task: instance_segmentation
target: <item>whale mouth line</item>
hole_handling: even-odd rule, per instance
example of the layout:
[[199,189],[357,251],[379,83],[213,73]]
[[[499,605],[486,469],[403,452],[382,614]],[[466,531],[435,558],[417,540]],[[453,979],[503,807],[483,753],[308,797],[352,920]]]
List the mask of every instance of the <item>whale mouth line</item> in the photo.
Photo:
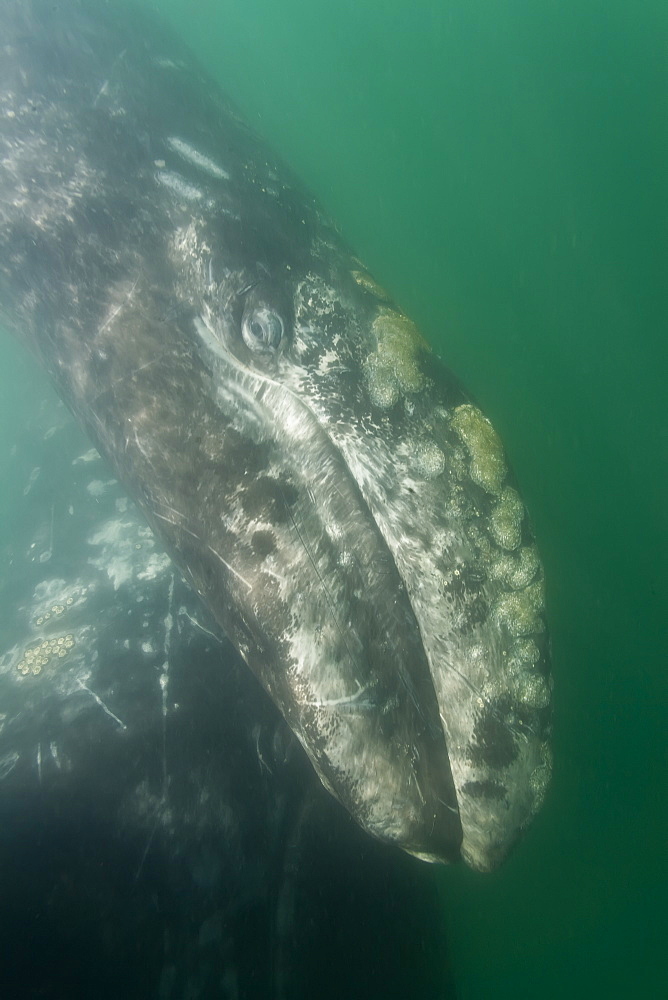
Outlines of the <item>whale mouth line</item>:
[[[327,727],[327,717],[346,727],[346,719],[365,716],[381,730],[398,710],[412,719],[412,729],[396,735],[393,750],[414,761],[403,776],[413,788],[411,795],[427,817],[424,829],[437,822],[441,832],[455,824],[461,832],[458,801],[451,777],[446,735],[438,710],[438,702],[420,621],[398,561],[351,464],[317,408],[282,378],[250,366],[227,347],[227,331],[218,334],[207,316],[194,321],[212,380],[212,394],[222,408],[237,416],[246,434],[277,443],[288,479],[276,482],[278,495],[289,489],[290,469],[296,470],[304,485],[305,513],[284,499],[282,514],[295,544],[302,550],[307,582],[310,575],[322,617],[320,625],[336,634],[339,647],[354,669],[345,682],[329,693],[323,690],[303,696],[302,710],[319,714]],[[440,834],[402,839],[402,849],[427,861],[455,861],[452,847],[437,846]],[[344,559],[338,566],[320,569],[321,536],[322,531]],[[363,621],[352,608],[362,604]],[[342,580],[347,602],[341,604]],[[308,508],[318,514],[312,523]]]

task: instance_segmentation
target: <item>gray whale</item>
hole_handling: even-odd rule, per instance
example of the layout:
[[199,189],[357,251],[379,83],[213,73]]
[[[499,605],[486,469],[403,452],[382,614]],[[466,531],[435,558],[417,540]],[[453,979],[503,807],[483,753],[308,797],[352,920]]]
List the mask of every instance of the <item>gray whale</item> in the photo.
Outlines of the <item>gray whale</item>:
[[141,508],[149,524],[283,714],[324,784],[369,833],[429,861],[463,860],[484,871],[500,862],[541,805],[550,774],[549,730],[550,686],[542,572],[527,516],[496,433],[453,376],[436,359],[414,326],[350,252],[310,196],[243,122],[179,44],[148,16],[114,3],[8,1],[0,9],[0,314],[5,325],[30,345],[70,408]]

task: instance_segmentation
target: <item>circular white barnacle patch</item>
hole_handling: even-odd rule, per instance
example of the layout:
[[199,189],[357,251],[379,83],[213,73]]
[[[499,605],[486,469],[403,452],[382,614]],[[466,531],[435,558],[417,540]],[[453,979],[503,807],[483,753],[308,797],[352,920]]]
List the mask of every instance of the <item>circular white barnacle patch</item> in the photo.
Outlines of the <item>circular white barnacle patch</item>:
[[426,479],[431,479],[437,476],[444,471],[445,465],[445,456],[441,449],[432,441],[426,440],[417,442],[413,450],[412,460],[413,468],[418,475]]
[[524,507],[518,493],[510,487],[506,487],[501,494],[498,502],[494,507],[490,516],[489,530],[494,541],[502,548],[508,550],[514,550],[519,546],[521,539],[521,527],[524,514]]
[[544,590],[542,581],[538,581],[522,590],[502,595],[494,606],[494,616],[499,625],[506,627],[512,636],[524,636],[543,631],[544,624],[540,615],[544,607]]
[[551,692],[549,684],[545,677],[537,673],[529,673],[524,671],[518,675],[516,686],[516,694],[520,701],[530,708],[537,710],[545,708],[550,704],[551,698]]
[[399,397],[399,386],[391,367],[381,362],[376,355],[371,355],[366,361],[366,373],[369,395],[373,404],[383,409],[388,409],[396,403]]
[[419,350],[429,350],[428,346],[411,320],[399,312],[386,308],[381,308],[372,325],[372,330],[376,338],[377,350],[366,359],[366,374],[369,394],[373,403],[381,408],[388,408],[396,402],[400,395],[417,392],[424,387],[424,378],[418,362]]
[[478,408],[470,404],[464,404],[456,408],[451,418],[451,424],[465,445],[469,454],[469,475],[474,482],[487,492],[494,495],[500,494],[507,471],[502,443],[499,437],[489,421]]
[[521,637],[516,640],[511,648],[509,665],[515,669],[531,669],[540,660],[540,651],[537,645],[532,639]]
[[532,581],[539,569],[540,563],[536,549],[532,546],[519,549],[517,555],[506,552],[501,553],[493,562],[490,575],[495,579],[500,580],[507,587],[513,590],[523,589]]
[[68,634],[46,639],[33,646],[26,649],[23,657],[17,665],[18,672],[25,676],[31,673],[35,676],[39,675],[44,667],[57,657],[64,658],[75,645],[73,634]]
[[356,283],[361,287],[372,294],[381,301],[388,302],[390,297],[387,293],[366,271],[358,270],[352,270],[351,274]]

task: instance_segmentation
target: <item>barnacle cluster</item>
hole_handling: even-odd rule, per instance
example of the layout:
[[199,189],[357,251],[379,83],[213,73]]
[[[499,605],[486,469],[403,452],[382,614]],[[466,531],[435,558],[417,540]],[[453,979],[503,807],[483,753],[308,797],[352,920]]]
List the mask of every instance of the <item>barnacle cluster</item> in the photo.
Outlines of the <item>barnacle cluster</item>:
[[372,401],[376,406],[386,409],[394,405],[401,395],[419,392],[426,383],[419,364],[419,353],[428,350],[428,346],[411,320],[396,310],[381,308],[373,322],[372,326],[378,349],[366,359],[366,371],[369,394]]
[[26,649],[22,658],[17,665],[18,672],[25,677],[30,674],[37,676],[50,661],[64,658],[75,645],[74,635],[70,633],[56,637],[43,640],[36,645],[31,646]]
[[367,272],[359,270],[354,270],[350,273],[359,286],[369,292],[382,302],[389,302],[389,295]]
[[35,624],[39,626],[43,625],[53,618],[59,618],[65,612],[67,608],[74,603],[74,598],[70,596],[67,599],[65,603],[56,604],[52,605],[49,609],[37,618]]
[[507,474],[507,468],[502,444],[496,432],[489,421],[478,408],[470,404],[463,404],[455,409],[451,418],[452,425],[469,452],[470,462],[469,473],[472,481],[488,493],[497,496],[501,494],[502,486]]

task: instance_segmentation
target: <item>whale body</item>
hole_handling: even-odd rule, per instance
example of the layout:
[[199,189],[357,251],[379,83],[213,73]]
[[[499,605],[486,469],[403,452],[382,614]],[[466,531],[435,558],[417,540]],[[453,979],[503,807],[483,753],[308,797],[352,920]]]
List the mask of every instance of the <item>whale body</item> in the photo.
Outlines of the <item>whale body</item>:
[[136,502],[174,561],[281,711],[324,785],[369,833],[425,860],[451,862],[460,859],[486,871],[499,864],[540,807],[550,776],[549,728],[551,691],[542,570],[527,515],[494,428],[405,315],[352,254],[311,196],[239,116],[179,42],[147,13],[115,3],[10,1],[0,5],[0,319],[29,345],[80,423]]

